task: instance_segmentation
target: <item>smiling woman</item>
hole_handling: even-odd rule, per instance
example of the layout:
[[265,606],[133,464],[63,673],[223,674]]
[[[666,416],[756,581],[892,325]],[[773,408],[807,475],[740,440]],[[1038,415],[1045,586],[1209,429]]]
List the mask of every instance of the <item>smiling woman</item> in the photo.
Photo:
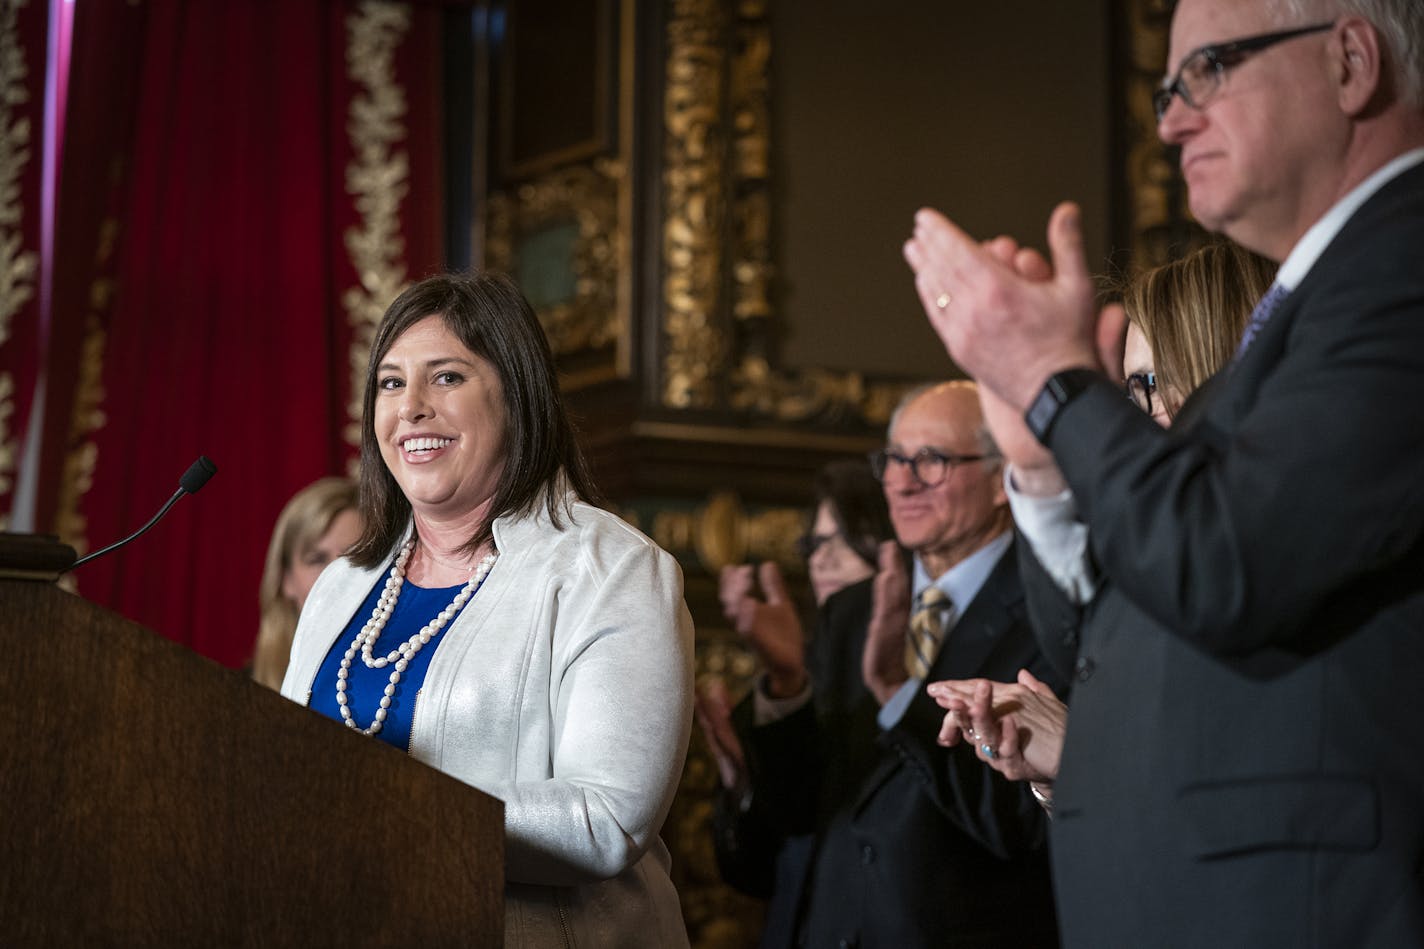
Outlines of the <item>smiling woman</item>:
[[443,512],[475,522],[488,521],[488,509],[503,473],[504,431],[501,387],[497,370],[489,361],[471,352],[439,316],[427,316],[399,336],[378,367],[375,407],[375,432],[384,464],[410,502],[429,517]]
[[681,572],[673,558],[624,522],[590,503],[594,492],[561,399],[549,346],[527,301],[508,278],[489,275],[429,277],[396,298],[377,329],[365,382],[360,489],[363,534],[349,554],[324,571],[307,599],[282,693],[501,799],[506,807],[506,946],[659,944],[687,945],[666,849],[658,837],[682,769],[691,719],[692,622],[683,601]]

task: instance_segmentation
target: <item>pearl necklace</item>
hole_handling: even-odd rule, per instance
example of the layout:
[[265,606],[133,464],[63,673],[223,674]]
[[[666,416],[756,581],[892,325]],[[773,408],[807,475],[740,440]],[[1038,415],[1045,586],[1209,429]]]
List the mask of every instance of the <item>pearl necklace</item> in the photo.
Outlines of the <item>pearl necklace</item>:
[[[374,656],[373,649],[397,603],[405,574],[405,569],[417,541],[413,535],[401,548],[370,618],[357,635],[344,655],[337,672],[336,699],[342,719],[348,728],[359,729],[364,735],[373,736],[381,731],[400,678],[417,653],[453,618],[480,587],[497,559],[497,553],[492,552],[480,561],[474,572],[449,605],[415,634],[384,656]],[[367,668],[377,669],[390,665],[394,666],[371,724],[364,729],[357,725],[348,706],[347,681],[352,661],[358,652]]]

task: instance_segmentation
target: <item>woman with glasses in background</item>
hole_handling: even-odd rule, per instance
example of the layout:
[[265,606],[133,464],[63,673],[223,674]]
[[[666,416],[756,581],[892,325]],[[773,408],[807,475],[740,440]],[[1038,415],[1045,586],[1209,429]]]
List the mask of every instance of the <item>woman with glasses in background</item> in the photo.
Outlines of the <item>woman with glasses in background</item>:
[[[882,488],[865,461],[849,460],[829,463],[816,474],[807,531],[798,541],[798,553],[804,559],[817,612],[812,642],[807,644],[799,614],[776,564],[726,566],[720,575],[719,593],[726,617],[757,653],[765,675],[781,684],[771,694],[794,694],[804,688],[808,677],[824,683],[826,668],[859,669],[863,639],[837,635],[838,631],[865,628],[867,617],[846,621],[846,605],[868,599],[836,596],[852,587],[873,582],[880,543],[894,537]],[[811,837],[785,837],[771,828],[758,808],[741,738],[754,725],[751,695],[733,709],[725,682],[711,677],[698,688],[696,715],[717,765],[722,787],[715,806],[713,828],[718,867],[725,881],[739,891],[770,901],[760,946],[788,946],[792,941],[797,905],[811,854]],[[816,692],[816,700],[843,706],[868,693],[859,679],[852,683],[832,683]],[[847,747],[874,742],[874,735],[849,727],[844,734]],[[842,657],[832,664],[832,653]]]

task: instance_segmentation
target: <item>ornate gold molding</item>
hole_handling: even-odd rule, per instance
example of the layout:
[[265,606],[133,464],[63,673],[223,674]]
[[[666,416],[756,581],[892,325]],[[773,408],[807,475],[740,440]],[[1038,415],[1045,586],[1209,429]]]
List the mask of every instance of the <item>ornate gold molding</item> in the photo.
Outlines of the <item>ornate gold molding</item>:
[[[93,436],[107,421],[102,409],[105,397],[102,378],[107,336],[106,325],[116,288],[114,281],[106,275],[116,250],[120,227],[116,217],[104,218],[100,226],[95,257],[95,273],[99,274],[91,285],[86,309],[69,430],[68,445],[63,462],[55,516],[55,533],[81,555],[87,551],[87,519],[80,511],[80,502],[92,485],[98,458],[98,448]],[[116,161],[112,174],[115,180],[122,176],[121,165]]]
[[[777,316],[770,289],[773,281],[770,113],[771,37],[766,0],[667,0],[663,223],[662,405],[675,409],[727,409],[782,423],[863,423],[882,426],[911,381],[868,380],[861,373],[820,368],[787,369],[776,362]],[[1141,266],[1163,262],[1201,238],[1186,205],[1186,190],[1171,156],[1158,140],[1151,99],[1165,60],[1173,0],[1117,0],[1111,8],[1122,43],[1124,123],[1123,173],[1127,184],[1127,236],[1133,261]]]
[[1122,101],[1128,113],[1117,120],[1125,123],[1124,175],[1127,182],[1129,239],[1133,266],[1143,268],[1166,263],[1200,240],[1204,232],[1194,224],[1188,207],[1185,183],[1172,155],[1157,136],[1155,115],[1151,100],[1163,73],[1168,50],[1170,23],[1175,0],[1123,0],[1115,6],[1119,34],[1125,37],[1123,88]]
[[[521,268],[521,241],[569,223],[576,228],[569,261],[575,286],[571,298],[547,301],[531,298],[555,355],[563,356],[590,349],[599,349],[618,342],[623,323],[619,302],[620,269],[624,262],[626,237],[619,221],[620,189],[626,186],[626,168],[622,162],[604,159],[587,166],[569,167],[489,197],[485,253],[490,267],[517,275]],[[521,280],[526,292],[536,298],[537,281]]]
[[[868,381],[861,372],[817,368],[789,370],[776,365],[777,314],[770,294],[773,277],[771,173],[771,33],[766,0],[671,0],[667,29],[667,81],[664,104],[666,130],[663,227],[664,285],[662,404],[673,409],[725,408],[778,422],[860,423],[882,426],[902,394],[917,383],[905,381]],[[730,321],[723,319],[723,287],[728,287]]]
[[747,511],[733,492],[717,492],[706,503],[690,510],[661,510],[652,519],[651,536],[658,545],[672,552],[693,551],[703,569],[714,577],[724,566],[743,563],[751,560],[776,562],[789,574],[804,574],[804,565],[796,551],[796,543],[805,528],[805,513],[799,509],[769,508],[753,513]]
[[346,75],[362,90],[353,95],[348,107],[348,133],[355,157],[346,169],[347,191],[354,197],[361,224],[345,231],[344,239],[359,285],[346,289],[341,298],[353,332],[350,350],[351,385],[345,438],[349,445],[359,446],[365,370],[375,329],[384,311],[405,286],[407,272],[400,226],[401,203],[409,192],[410,164],[408,154],[397,146],[407,138],[403,120],[408,110],[404,90],[397,82],[394,55],[411,27],[411,12],[407,5],[366,0],[347,19]]
[[867,382],[862,373],[811,369],[796,371],[776,370],[761,356],[745,355],[733,371],[730,404],[734,409],[745,410],[783,422],[797,422],[812,419],[825,422],[861,422],[884,426],[902,396],[920,383],[916,382]]
[[[28,72],[24,51],[18,40],[19,9],[27,5],[27,0],[0,0],[0,347],[9,340],[12,321],[21,308],[34,297],[39,255],[33,250],[25,250],[23,242],[23,197],[20,181],[30,160],[31,128],[28,116],[14,116],[14,107],[25,104],[29,98],[25,82]],[[15,410],[15,383],[9,373],[0,373],[0,497],[8,496],[13,486],[13,474],[19,456],[11,431],[11,418]],[[0,530],[9,524],[9,512],[0,510]]]
[[725,34],[728,20],[725,0],[672,0],[666,28],[667,52],[663,114],[665,126],[663,186],[664,190],[663,259],[664,345],[662,399],[665,406],[682,409],[714,407],[718,400],[718,380],[724,370],[727,352],[717,318],[721,296],[723,223],[726,198],[724,187],[726,135],[723,110],[727,55]]

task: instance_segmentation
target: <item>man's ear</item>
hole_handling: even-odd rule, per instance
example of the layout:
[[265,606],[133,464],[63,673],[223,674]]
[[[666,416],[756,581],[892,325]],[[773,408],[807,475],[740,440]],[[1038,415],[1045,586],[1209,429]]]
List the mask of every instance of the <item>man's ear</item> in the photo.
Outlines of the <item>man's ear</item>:
[[1005,483],[1004,462],[1000,462],[999,467],[994,471],[995,484],[993,497],[995,506],[1006,511],[1009,511],[1009,501]]
[[1377,29],[1362,17],[1352,16],[1341,19],[1330,41],[1330,52],[1339,105],[1346,115],[1357,116],[1371,108],[1386,81],[1383,49]]

